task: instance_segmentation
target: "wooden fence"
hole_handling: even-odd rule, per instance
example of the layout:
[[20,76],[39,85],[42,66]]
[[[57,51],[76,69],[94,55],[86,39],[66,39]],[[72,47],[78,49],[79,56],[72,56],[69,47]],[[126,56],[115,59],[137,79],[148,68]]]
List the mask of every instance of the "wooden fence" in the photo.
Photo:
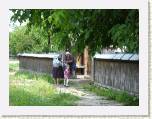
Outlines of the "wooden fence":
[[54,55],[58,55],[56,54],[20,54],[18,55],[19,63],[19,69],[22,70],[26,70],[40,73],[44,73],[51,74],[52,68],[52,63]]
[[109,88],[112,88],[120,90],[126,91],[131,94],[138,95],[139,93],[139,59],[137,54],[105,54],[99,55],[99,54],[95,56],[93,62],[92,78],[93,78],[95,84],[101,86]]
[[[92,64],[92,79],[93,79],[95,84],[101,86],[109,88],[112,88],[129,92],[131,94],[139,95],[139,59],[137,54],[99,54],[94,56]],[[52,64],[53,58],[55,55],[58,56],[58,54],[19,54],[18,56],[19,62],[19,66],[20,70],[26,70],[43,73],[51,74],[52,68]]]
[[[19,64],[19,69],[22,70],[26,70],[39,73],[43,73],[52,74],[52,67],[53,69],[52,65],[54,56],[56,56],[56,57],[60,55],[55,53],[49,54],[29,54],[25,53],[23,54],[18,54]],[[84,74],[84,66],[76,66],[76,74]]]

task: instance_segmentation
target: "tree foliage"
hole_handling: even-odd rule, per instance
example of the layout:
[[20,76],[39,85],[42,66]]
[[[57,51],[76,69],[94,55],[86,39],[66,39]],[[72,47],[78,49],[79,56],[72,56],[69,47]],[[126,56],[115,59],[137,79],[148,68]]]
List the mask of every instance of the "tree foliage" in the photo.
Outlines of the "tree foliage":
[[123,49],[124,45],[126,48],[124,49],[126,53],[127,52],[138,52],[139,50],[139,18],[138,11],[133,10],[129,12],[127,17],[124,23],[122,24],[117,24],[111,28],[111,31],[110,29],[109,34],[111,34],[111,38],[113,41],[117,46],[118,47],[122,49]]
[[12,10],[11,10],[14,14],[11,19],[14,22],[18,20],[21,23],[25,21],[28,21],[28,26],[33,26],[42,27],[40,28],[47,32],[48,41],[47,39],[48,49],[50,46],[50,44],[52,44],[61,50],[70,49],[71,49],[73,53],[79,53],[83,52],[84,49],[87,45],[89,48],[89,52],[90,54],[94,54],[95,52],[99,51],[103,48],[107,48],[111,46],[114,48],[120,48],[125,49],[126,52],[138,52],[139,48],[139,15],[138,10],[131,10],[114,9],[116,10],[85,9],[73,10],[75,9],[66,10],[68,9],[60,10],[47,10],[41,9],[37,10],[31,9],[22,10],[24,9],[17,10],[19,9],[14,9]]
[[9,33],[9,42],[10,54],[11,54],[15,55],[22,52],[25,52],[29,53],[27,52],[39,53],[49,51],[56,51],[58,50],[54,47],[49,47],[49,48],[48,50],[47,41],[47,33],[38,27],[36,27],[32,26],[30,30],[31,31],[26,31],[28,30],[27,26],[19,26],[21,27],[17,27],[14,31]]

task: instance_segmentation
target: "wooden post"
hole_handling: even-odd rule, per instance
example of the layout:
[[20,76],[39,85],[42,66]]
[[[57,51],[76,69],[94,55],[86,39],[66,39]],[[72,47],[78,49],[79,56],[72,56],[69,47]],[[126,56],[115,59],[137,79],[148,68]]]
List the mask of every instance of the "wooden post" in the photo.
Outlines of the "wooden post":
[[92,56],[92,60],[91,58],[92,62],[91,67],[91,80],[94,81],[95,75],[94,77],[95,73],[95,69],[94,58]]
[[84,68],[85,66],[84,71],[84,75],[88,75],[88,58],[89,60],[88,51],[88,46],[86,46],[84,50]]

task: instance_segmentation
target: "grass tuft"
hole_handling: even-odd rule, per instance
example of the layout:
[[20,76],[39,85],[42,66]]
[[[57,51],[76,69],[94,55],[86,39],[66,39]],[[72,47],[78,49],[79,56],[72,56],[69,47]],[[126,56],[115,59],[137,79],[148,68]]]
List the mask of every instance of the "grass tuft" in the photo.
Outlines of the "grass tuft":
[[19,63],[15,63],[13,64],[9,64],[9,71],[12,72],[20,70],[19,69]]
[[85,90],[93,92],[99,96],[103,96],[107,97],[107,99],[111,100],[115,100],[121,103],[122,103],[127,106],[137,106],[139,105],[139,101],[138,97],[130,95],[126,92],[122,91],[118,91],[110,89],[99,87],[95,86],[92,84],[87,84],[83,85],[83,87]]
[[69,106],[76,105],[75,102],[79,100],[79,97],[76,96],[68,93],[62,93],[57,91],[56,87],[52,84],[53,82],[53,80],[51,76],[47,74],[43,74],[35,73],[27,71],[17,71],[19,70],[18,66],[20,65],[16,64],[9,64],[10,77],[9,78],[10,83],[9,90],[9,105],[12,106]]
[[17,71],[14,75],[10,77],[10,80],[43,80],[48,82],[53,83],[53,80],[51,76],[47,74],[31,73],[33,72],[25,71]]
[[[79,100],[80,99],[76,96],[66,93],[57,93],[55,89],[53,87],[47,86],[42,85],[42,86],[37,85],[37,86],[30,88],[26,86],[22,87],[16,86],[18,87],[12,86],[10,88],[10,93],[9,97],[10,105],[15,106],[70,106],[75,105],[75,101]],[[43,86],[43,88],[41,87]]]

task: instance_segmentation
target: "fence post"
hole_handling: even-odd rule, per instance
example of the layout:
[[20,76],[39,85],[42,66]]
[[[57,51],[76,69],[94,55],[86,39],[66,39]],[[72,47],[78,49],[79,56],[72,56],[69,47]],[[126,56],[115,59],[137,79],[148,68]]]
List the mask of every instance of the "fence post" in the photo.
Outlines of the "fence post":
[[94,58],[93,56],[92,58],[92,66],[91,70],[92,68],[91,73],[91,77],[92,79],[90,80],[94,81],[94,80],[95,75],[94,77],[95,73],[94,71],[95,71]]

